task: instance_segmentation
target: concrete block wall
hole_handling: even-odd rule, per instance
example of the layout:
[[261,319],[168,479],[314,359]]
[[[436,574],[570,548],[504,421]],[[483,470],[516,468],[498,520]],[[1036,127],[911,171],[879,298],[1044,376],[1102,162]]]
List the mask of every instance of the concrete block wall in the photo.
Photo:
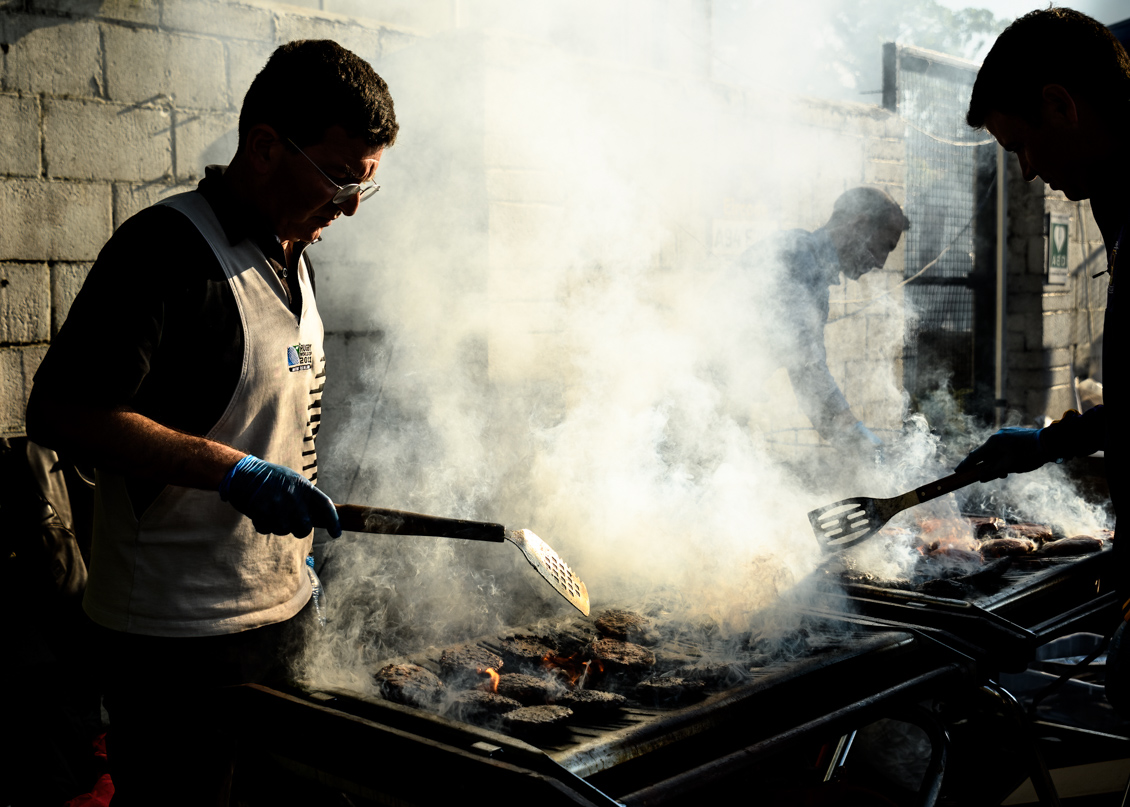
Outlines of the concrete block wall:
[[226,163],[235,151],[238,109],[247,86],[276,46],[291,39],[318,36],[334,37],[370,60],[421,36],[403,25],[426,21],[434,27],[451,26],[454,17],[448,1],[390,4],[380,21],[367,16],[377,5],[331,1],[303,4],[206,0],[10,0],[0,5],[0,222],[0,437],[24,432],[24,408],[32,377],[101,246],[125,219],[164,196],[193,187],[208,163]]
[[[383,74],[401,61],[440,59],[461,27],[492,23],[492,4],[459,4],[444,0],[369,3],[358,0],[297,0],[286,5],[262,0],[10,0],[0,5],[0,271],[0,434],[20,434],[30,379],[104,242],[123,220],[165,196],[195,186],[206,164],[227,162],[235,148],[238,107],[250,81],[279,43],[302,37],[332,37],[374,63]],[[641,0],[617,9],[589,0],[587,7],[611,33],[594,43],[554,42],[562,67],[608,74],[607,104],[635,100],[659,108],[677,77],[712,99],[702,118],[738,123],[753,141],[799,156],[772,178],[752,172],[728,199],[709,199],[692,187],[682,204],[687,226],[665,245],[657,261],[669,265],[709,253],[713,219],[747,219],[754,228],[813,227],[823,224],[838,193],[854,184],[876,184],[905,199],[902,127],[876,106],[801,100],[792,116],[778,115],[779,99],[714,82],[702,47],[653,47],[638,26],[676,32],[670,19],[702,20],[702,0],[674,0],[659,11]],[[456,116],[479,134],[470,139],[462,129],[434,137],[436,151],[452,155],[432,179],[468,180],[461,163],[472,165],[482,204],[462,213],[454,228],[479,235],[463,256],[463,294],[521,300],[525,333],[539,332],[547,350],[552,338],[542,319],[537,275],[507,273],[506,266],[536,264],[536,233],[554,233],[566,211],[561,191],[569,166],[552,171],[514,159],[521,126],[498,125],[490,104],[510,91],[509,72],[547,51],[519,19],[508,48],[496,48],[462,79],[459,116],[448,107],[414,119],[415,128],[431,131]],[[833,371],[864,421],[880,429],[897,427],[898,402],[858,383],[873,370],[886,367],[898,379],[902,325],[902,247],[884,269],[835,290],[829,342]],[[325,275],[319,286],[330,343],[380,345],[361,294]],[[381,231],[381,239],[404,238],[411,255],[435,248],[407,225],[397,234]],[[325,244],[326,257],[359,263],[363,258],[343,245]],[[438,186],[425,201],[424,215],[444,204]],[[856,315],[861,300],[884,299]],[[487,35],[470,46],[491,50]],[[433,38],[435,48],[413,48]],[[613,156],[631,161],[629,150]],[[796,427],[809,428],[801,414]]]
[[[1041,425],[1048,419],[1058,419],[1066,409],[1078,407],[1074,380],[1091,377],[1101,382],[1101,348],[1107,277],[1091,277],[1106,268],[1106,258],[1101,236],[1088,202],[1074,202],[1047,187],[1041,180],[1025,183],[1016,160],[1009,159],[1008,283],[1006,393],[1010,417],[1023,423]],[[1070,229],[1067,283],[1050,285],[1046,282],[1047,214],[1068,216]]]

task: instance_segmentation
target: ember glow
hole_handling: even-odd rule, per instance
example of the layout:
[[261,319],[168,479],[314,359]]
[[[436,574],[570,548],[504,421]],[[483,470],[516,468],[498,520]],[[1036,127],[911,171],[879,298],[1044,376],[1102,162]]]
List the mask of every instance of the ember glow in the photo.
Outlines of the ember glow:
[[[590,667],[594,662],[585,658],[583,653],[578,652],[567,656],[559,656],[552,653],[546,654],[542,660],[542,667],[560,676],[572,687],[582,690],[590,671]],[[596,663],[597,672],[601,669],[599,662]]]

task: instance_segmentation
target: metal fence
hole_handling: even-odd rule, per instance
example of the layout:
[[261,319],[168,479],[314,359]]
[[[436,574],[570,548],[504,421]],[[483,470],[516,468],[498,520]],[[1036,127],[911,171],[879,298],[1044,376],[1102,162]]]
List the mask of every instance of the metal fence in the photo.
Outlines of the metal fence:
[[904,344],[904,386],[915,400],[946,384],[964,402],[966,411],[990,417],[993,407],[995,264],[995,146],[985,133],[970,129],[964,119],[978,65],[918,48],[889,44],[884,47],[884,107],[897,113],[906,123],[906,212],[912,226],[905,236],[908,330]]

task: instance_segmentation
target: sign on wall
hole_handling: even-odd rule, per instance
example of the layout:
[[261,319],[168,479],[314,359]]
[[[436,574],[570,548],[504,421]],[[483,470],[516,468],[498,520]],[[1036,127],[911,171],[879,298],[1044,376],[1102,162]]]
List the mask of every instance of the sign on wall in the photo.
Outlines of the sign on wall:
[[1069,227],[1070,217],[1065,215],[1048,214],[1046,261],[1047,277],[1045,282],[1049,285],[1066,285],[1068,274],[1068,259]]

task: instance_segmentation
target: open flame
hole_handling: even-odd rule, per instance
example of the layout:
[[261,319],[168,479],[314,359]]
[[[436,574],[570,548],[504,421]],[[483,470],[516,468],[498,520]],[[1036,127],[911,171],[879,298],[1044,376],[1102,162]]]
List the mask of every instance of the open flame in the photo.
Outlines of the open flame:
[[589,674],[602,672],[603,668],[599,661],[588,660],[583,657],[582,653],[578,652],[568,656],[559,656],[548,652],[542,659],[542,667],[552,671],[564,677],[570,686],[576,689],[582,689]]
[[500,677],[499,673],[493,667],[489,667],[484,670],[480,668],[479,672],[481,673],[485,672],[489,677],[489,681],[482,684],[481,687],[484,691],[497,693]]

